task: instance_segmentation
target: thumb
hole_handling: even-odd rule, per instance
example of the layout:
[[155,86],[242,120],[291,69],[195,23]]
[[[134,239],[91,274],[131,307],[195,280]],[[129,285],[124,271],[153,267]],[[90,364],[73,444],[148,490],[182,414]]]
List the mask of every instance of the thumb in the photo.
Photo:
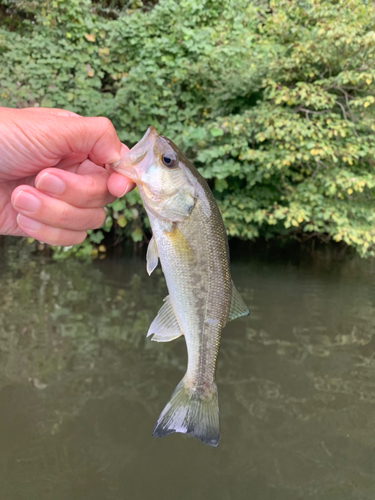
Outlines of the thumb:
[[[107,185],[108,191],[114,196],[120,198],[133,189],[134,189],[135,185],[130,179],[121,174],[115,172],[107,165],[107,171],[111,174],[108,180]],[[121,156],[124,156],[129,150],[128,146],[122,145]]]

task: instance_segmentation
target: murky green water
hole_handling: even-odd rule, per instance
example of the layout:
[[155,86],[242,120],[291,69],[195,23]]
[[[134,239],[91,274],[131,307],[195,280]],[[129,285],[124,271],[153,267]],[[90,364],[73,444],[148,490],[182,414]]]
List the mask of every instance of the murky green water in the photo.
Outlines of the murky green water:
[[0,498],[8,500],[149,500],[249,500],[336,500],[371,499],[375,496],[375,262],[352,259],[335,263],[323,258],[293,262],[255,257],[233,262],[232,275],[250,309],[251,317],[231,322],[224,332],[218,368],[218,381],[221,416],[221,440],[218,449],[212,449],[191,438],[176,434],[160,440],[150,437],[154,423],[186,368],[186,353],[183,338],[167,344],[151,343],[144,336],[166,293],[160,270],[149,279],[143,258],[114,258],[89,264],[74,261],[58,262],[31,258],[26,251],[0,249]]

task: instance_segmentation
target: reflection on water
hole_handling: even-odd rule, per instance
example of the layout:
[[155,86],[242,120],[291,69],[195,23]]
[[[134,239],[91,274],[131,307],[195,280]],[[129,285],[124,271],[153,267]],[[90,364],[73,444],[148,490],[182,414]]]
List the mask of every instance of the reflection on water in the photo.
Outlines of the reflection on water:
[[160,270],[148,279],[143,258],[114,258],[90,264],[75,261],[57,262],[30,257],[25,250],[10,248],[1,250],[0,289],[0,497],[9,500],[121,500],[125,499],[232,500],[326,500],[374,499],[375,487],[375,373],[374,340],[375,312],[374,261],[349,260],[335,264],[322,258],[313,261],[291,262],[252,258],[232,263],[233,279],[251,310],[250,317],[231,322],[224,332],[218,368],[218,381],[221,415],[221,442],[216,450],[186,436],[175,435],[159,440],[151,438],[152,427],[186,368],[186,352],[183,338],[163,345],[148,341],[144,336],[167,291]]

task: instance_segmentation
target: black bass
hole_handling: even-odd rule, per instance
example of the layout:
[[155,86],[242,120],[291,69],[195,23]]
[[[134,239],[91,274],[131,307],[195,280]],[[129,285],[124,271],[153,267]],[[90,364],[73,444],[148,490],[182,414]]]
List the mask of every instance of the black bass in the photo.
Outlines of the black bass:
[[186,374],[176,388],[170,400],[160,415],[153,432],[154,437],[160,437],[176,432],[189,434],[212,446],[217,446],[219,438],[219,414],[217,388],[215,381],[215,372],[221,333],[227,322],[250,313],[231,280],[229,265],[229,254],[226,231],[216,201],[206,182],[191,163],[186,159],[173,142],[157,133],[154,127],[149,127],[143,138],[123,157],[119,164],[110,165],[118,172],[133,180],[137,185],[151,224],[153,236],[147,249],[147,270],[150,275],[160,260],[169,292],[158,314],[151,325],[148,334],[154,341],[167,342],[184,335],[188,353],[188,365]]

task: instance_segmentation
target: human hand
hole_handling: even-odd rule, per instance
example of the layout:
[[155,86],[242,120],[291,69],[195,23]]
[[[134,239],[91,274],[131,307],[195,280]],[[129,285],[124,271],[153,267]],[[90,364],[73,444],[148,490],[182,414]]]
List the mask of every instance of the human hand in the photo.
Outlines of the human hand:
[[49,244],[69,246],[80,243],[85,239],[87,230],[100,227],[105,219],[104,206],[134,188],[132,182],[124,176],[113,172],[105,165],[117,161],[128,151],[127,147],[121,144],[110,121],[105,118],[85,118],[71,112],[58,109],[40,108],[12,109],[8,108],[0,108],[0,235],[29,236]]

